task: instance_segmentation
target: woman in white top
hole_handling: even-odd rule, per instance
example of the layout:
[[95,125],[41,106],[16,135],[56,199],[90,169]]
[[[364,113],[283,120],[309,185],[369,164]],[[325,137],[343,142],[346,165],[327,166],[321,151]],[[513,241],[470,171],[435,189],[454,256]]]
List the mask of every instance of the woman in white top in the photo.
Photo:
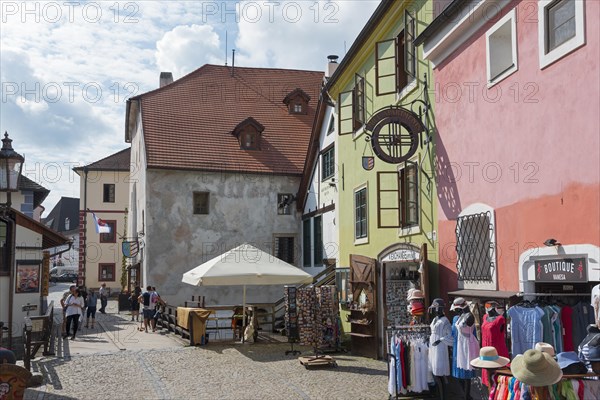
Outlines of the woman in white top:
[[78,329],[79,321],[82,311],[84,307],[84,301],[77,290],[76,286],[70,286],[70,295],[66,298],[65,305],[66,309],[65,313],[67,320],[65,333],[63,334],[63,338],[65,338],[69,335],[71,324],[73,322],[73,333],[70,340],[74,340]]

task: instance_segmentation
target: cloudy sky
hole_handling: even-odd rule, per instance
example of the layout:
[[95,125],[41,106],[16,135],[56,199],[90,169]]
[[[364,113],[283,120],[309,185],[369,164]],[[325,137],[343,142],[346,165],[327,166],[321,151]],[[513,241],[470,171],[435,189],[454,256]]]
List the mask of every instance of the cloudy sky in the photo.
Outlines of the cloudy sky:
[[329,53],[343,56],[380,1],[350,0],[328,1],[301,0],[291,1],[74,1],[17,1],[1,0],[0,8],[0,131],[8,131],[16,151],[25,156],[24,174],[52,191],[44,204],[47,214],[62,196],[79,197],[79,178],[70,169],[99,160],[128,146],[124,141],[125,104],[126,98],[157,88],[160,71],[172,71],[176,80],[207,63],[218,64],[231,63],[231,50],[236,49],[235,64],[239,66],[324,70]]

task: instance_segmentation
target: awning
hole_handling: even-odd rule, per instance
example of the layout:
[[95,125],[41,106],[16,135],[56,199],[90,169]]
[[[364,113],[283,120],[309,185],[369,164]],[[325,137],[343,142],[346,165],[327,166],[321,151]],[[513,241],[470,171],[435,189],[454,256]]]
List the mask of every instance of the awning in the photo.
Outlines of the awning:
[[483,290],[469,289],[464,289],[455,291],[451,292],[448,292],[448,295],[452,297],[474,298],[493,299],[508,299],[518,296],[518,292],[506,291]]

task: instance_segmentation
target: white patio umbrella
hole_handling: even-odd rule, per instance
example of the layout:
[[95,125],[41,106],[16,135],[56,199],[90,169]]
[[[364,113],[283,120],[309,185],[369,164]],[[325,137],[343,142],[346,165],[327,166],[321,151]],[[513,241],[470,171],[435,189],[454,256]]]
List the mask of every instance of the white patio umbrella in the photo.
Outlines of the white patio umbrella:
[[249,244],[243,244],[212,259],[183,274],[182,282],[196,286],[229,286],[234,285],[243,286],[243,325],[245,330],[246,285],[283,285],[312,283],[313,277],[302,270],[273,256]]

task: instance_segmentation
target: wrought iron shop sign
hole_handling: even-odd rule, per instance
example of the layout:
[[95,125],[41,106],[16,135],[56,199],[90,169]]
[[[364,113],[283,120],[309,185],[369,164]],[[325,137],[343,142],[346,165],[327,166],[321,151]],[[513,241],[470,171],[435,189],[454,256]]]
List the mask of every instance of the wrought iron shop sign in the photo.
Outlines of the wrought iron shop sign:
[[587,261],[585,257],[581,257],[579,258],[571,258],[540,260],[535,260],[535,278],[536,282],[588,282],[587,269]]
[[366,125],[366,130],[371,132],[371,142],[373,150],[377,157],[385,162],[393,164],[401,163],[409,159],[416,153],[419,142],[419,134],[427,129],[424,125],[419,116],[410,110],[398,107],[384,109],[373,115]]

